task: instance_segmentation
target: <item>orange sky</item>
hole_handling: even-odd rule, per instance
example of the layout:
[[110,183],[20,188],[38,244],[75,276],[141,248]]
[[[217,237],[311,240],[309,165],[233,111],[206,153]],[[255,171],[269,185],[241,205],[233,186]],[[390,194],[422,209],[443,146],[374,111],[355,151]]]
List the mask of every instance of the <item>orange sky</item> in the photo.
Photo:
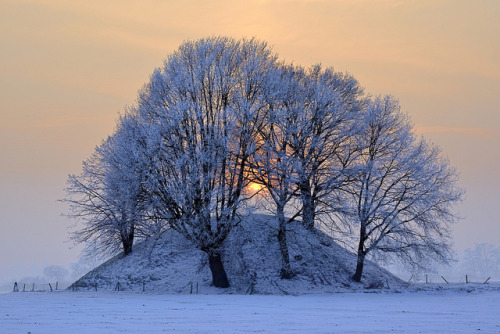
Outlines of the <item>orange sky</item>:
[[[112,132],[117,114],[126,105],[133,104],[138,90],[166,55],[173,51],[182,41],[215,35],[227,35],[237,38],[254,36],[267,41],[282,58],[300,65],[319,63],[352,73],[371,94],[391,94],[399,98],[402,106],[412,117],[418,131],[438,143],[462,175],[462,185],[467,188],[467,198],[461,209],[464,221],[454,229],[457,248],[469,248],[479,241],[497,243],[500,238],[496,209],[500,203],[500,184],[497,172],[500,159],[500,0],[291,0],[217,1],[113,0],[102,1],[0,0],[0,225],[0,254],[19,254],[15,262],[20,265],[34,263],[61,263],[74,261],[79,253],[79,247],[68,252],[67,220],[58,216],[65,208],[55,201],[63,196],[62,190],[68,173],[78,173],[82,162],[103,138]],[[0,259],[0,282],[4,277],[8,268],[14,268],[13,260],[3,255]]]

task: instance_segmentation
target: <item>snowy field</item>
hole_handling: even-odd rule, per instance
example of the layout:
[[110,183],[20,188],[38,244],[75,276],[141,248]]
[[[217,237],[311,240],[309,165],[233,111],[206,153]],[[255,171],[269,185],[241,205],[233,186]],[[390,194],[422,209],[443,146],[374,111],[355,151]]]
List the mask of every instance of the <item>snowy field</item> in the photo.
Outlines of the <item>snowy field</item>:
[[463,288],[418,291],[365,293],[347,293],[295,296],[271,295],[146,295],[127,293],[56,292],[10,293],[0,295],[0,333],[157,333],[161,332],[192,333],[414,333],[500,333],[500,288],[481,289],[468,286]]

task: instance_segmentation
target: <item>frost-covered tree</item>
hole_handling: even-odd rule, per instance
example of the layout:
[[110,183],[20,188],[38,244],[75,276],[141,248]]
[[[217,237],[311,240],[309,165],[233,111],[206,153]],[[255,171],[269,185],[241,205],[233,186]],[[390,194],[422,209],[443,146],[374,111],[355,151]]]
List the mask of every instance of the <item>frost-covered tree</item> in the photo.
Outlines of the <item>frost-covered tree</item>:
[[116,132],[97,147],[91,157],[83,162],[82,173],[78,175],[70,175],[68,179],[67,195],[63,202],[69,203],[69,211],[68,216],[76,220],[75,229],[73,233],[73,239],[80,243],[87,243],[95,252],[108,254],[117,252],[121,248],[125,255],[129,254],[132,250],[135,237],[138,233],[142,236],[146,235],[144,215],[147,209],[148,200],[144,186],[146,172],[140,146],[141,129],[135,117],[130,114],[126,114],[119,119]]
[[69,275],[69,271],[64,267],[56,265],[52,265],[45,267],[43,270],[44,275],[48,278],[50,279],[54,279],[58,282],[61,282],[65,280]]
[[500,276],[500,247],[487,243],[474,244],[474,248],[469,248],[464,251],[461,263],[461,269],[463,273],[486,279],[491,276]]
[[291,137],[299,125],[301,115],[303,111],[303,90],[299,82],[304,74],[299,68],[281,66],[278,78],[266,93],[266,99],[270,102],[269,109],[266,115],[265,124],[258,133],[258,149],[252,160],[251,171],[252,181],[263,186],[275,205],[275,216],[278,223],[278,240],[282,259],[281,278],[292,278],[293,272],[290,263],[287,241],[286,228],[287,224],[295,218],[299,213],[292,214],[292,218],[285,218],[286,205],[297,195],[297,161],[293,155],[292,145],[290,145]]
[[169,221],[170,226],[183,234],[208,255],[214,287],[229,287],[229,281],[223,265],[220,248],[230,231],[239,221],[238,215],[245,188],[249,181],[247,175],[248,161],[256,149],[255,136],[261,127],[264,115],[268,107],[263,95],[275,67],[276,59],[264,43],[253,40],[238,41],[228,38],[209,38],[183,44],[165,60],[163,67],[156,70],[140,95],[137,110],[149,128],[148,151],[153,161],[148,182],[156,213],[160,219]]
[[359,237],[357,251],[358,258],[356,270],[353,276],[354,281],[361,281],[365,256],[370,253],[379,255],[392,254],[413,265],[422,266],[426,259],[431,258],[446,263],[451,257],[450,235],[449,226],[456,221],[457,217],[452,210],[454,204],[461,200],[462,192],[456,185],[457,175],[455,171],[441,155],[437,147],[414,135],[407,116],[401,112],[398,102],[390,97],[374,99],[368,107],[365,120],[366,128],[357,141],[364,147],[358,159],[359,172],[355,181],[349,183],[347,188],[350,195],[351,218],[359,227]]
[[364,101],[362,97],[363,92],[357,81],[352,76],[336,72],[331,68],[323,69],[318,65],[311,68],[300,76],[296,76],[301,88],[300,92],[294,92],[294,99],[298,101],[299,107],[294,109],[294,115],[288,114],[291,121],[288,138],[291,149],[296,162],[297,185],[302,205],[302,217],[304,226],[309,229],[313,228],[317,215],[338,209],[339,204],[335,197],[339,188],[348,180],[349,168],[354,160],[355,147],[351,141],[358,127]]
[[[278,237],[282,258],[281,277],[288,278],[294,275],[290,266],[286,234],[286,224],[300,214],[305,228],[312,229],[317,215],[337,208],[336,191],[347,179],[347,170],[354,160],[353,147],[350,142],[355,132],[363,104],[361,87],[353,77],[335,72],[331,69],[324,70],[318,65],[307,71],[300,67],[281,65],[280,70],[280,78],[266,95],[270,105],[266,125],[259,134],[259,148],[254,158],[252,173],[255,182],[264,186],[275,207],[275,213],[278,224]],[[300,203],[299,211],[289,212],[291,217],[285,218],[286,207],[298,198]]]

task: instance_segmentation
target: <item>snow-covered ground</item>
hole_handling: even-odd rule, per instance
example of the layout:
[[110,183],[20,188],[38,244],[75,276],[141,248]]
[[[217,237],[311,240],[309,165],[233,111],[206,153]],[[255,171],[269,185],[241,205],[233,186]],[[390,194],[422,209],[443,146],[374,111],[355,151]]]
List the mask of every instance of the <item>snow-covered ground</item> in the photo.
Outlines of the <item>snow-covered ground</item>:
[[494,284],[484,288],[478,285],[457,286],[433,289],[413,289],[402,291],[371,291],[374,293],[341,293],[293,296],[287,295],[155,295],[118,292],[114,293],[92,292],[12,293],[0,295],[0,333],[157,333],[161,332],[174,333],[389,333],[500,333],[500,285]]
[[[344,248],[319,230],[311,231],[305,229],[299,221],[287,225],[287,240],[291,267],[295,275],[292,279],[284,280],[280,277],[282,258],[277,237],[278,226],[274,217],[254,214],[246,217],[240,224],[233,229],[225,241],[221,250],[225,269],[228,275],[231,286],[229,293],[244,294],[252,285],[255,294],[311,294],[361,290],[367,287],[376,288],[383,287],[398,288],[408,286],[405,282],[370,261],[365,262],[362,283],[354,283],[351,278],[356,268],[357,256]],[[211,286],[212,280],[207,254],[199,250],[183,236],[174,230],[170,229],[157,238],[151,238],[134,246],[134,251],[126,257],[120,254],[85,275],[74,284],[76,290],[94,290],[96,285],[99,291],[114,291],[118,282],[125,291],[141,292],[145,288],[146,292],[165,294],[181,294],[191,290],[191,284],[199,285],[200,294],[216,294],[221,293]]]

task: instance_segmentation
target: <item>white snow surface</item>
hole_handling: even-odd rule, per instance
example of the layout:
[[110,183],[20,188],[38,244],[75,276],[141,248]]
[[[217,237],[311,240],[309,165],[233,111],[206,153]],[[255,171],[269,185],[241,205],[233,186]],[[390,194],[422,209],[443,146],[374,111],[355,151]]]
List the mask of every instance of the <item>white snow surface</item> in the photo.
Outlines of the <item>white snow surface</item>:
[[316,294],[295,296],[287,295],[157,295],[127,292],[91,292],[16,292],[0,295],[0,333],[219,333],[446,333],[500,333],[500,283],[486,285],[448,285],[431,287],[422,285],[405,291],[391,290],[369,290],[376,293],[352,292],[348,293]]
[[[89,273],[76,282],[76,288],[52,292],[15,292],[0,295],[0,333],[277,333],[500,333],[500,283],[482,284],[407,284],[375,264],[367,262],[362,283],[354,283],[350,278],[355,267],[356,257],[319,231],[307,231],[298,223],[289,224],[288,238],[292,268],[297,275],[291,280],[281,280],[279,276],[280,256],[276,235],[276,225],[270,216],[256,215],[244,221],[230,235],[223,246],[223,259],[231,284],[230,289],[220,289],[210,286],[211,276],[206,255],[176,232],[168,231],[156,240],[152,239],[137,245],[133,253],[127,256],[117,256]],[[114,291],[118,282],[122,291]],[[254,294],[249,296],[251,285]]]
[[165,294],[188,294],[198,286],[199,294],[243,294],[252,292],[254,294],[291,294],[328,293],[378,288],[395,288],[408,286],[403,281],[370,261],[366,261],[362,282],[357,284],[350,279],[356,267],[356,256],[340,246],[329,237],[318,230],[308,231],[299,222],[289,223],[287,234],[291,265],[296,276],[286,281],[280,278],[281,256],[277,239],[277,224],[274,217],[265,215],[251,215],[234,228],[224,243],[222,250],[222,259],[231,284],[230,289],[219,289],[211,286],[212,279],[207,255],[193,246],[191,242],[175,231],[169,230],[157,239],[151,239],[136,245],[133,252],[127,256],[119,255],[87,274],[75,283],[76,290],[94,290],[97,283],[97,291],[114,291],[119,283],[122,291],[148,292]]

